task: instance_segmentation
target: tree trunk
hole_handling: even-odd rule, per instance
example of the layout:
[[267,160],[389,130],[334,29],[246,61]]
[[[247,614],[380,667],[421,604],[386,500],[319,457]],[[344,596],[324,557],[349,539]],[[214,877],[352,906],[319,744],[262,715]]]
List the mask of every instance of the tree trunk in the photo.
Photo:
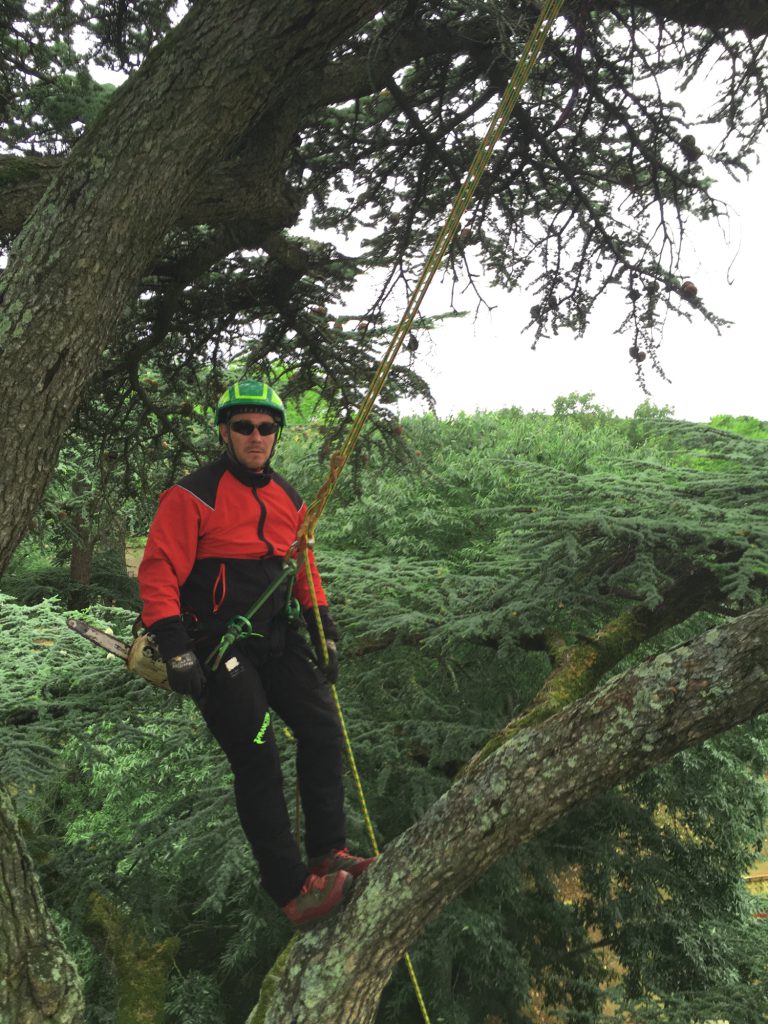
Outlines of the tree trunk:
[[84,608],[88,602],[83,590],[91,585],[95,539],[92,535],[89,522],[87,522],[82,509],[78,507],[73,511],[70,522],[71,528],[74,534],[70,554],[69,577],[69,595],[66,607],[73,609]]
[[213,0],[195,5],[178,27],[152,52],[137,73],[119,90],[92,128],[80,139],[16,240],[0,288],[0,402],[15,415],[0,427],[3,458],[0,468],[0,574],[24,533],[54,468],[63,434],[86,384],[138,288],[141,276],[202,176],[256,119],[278,113],[288,94],[319,78],[330,47],[347,37],[377,9],[374,0],[302,0],[276,5],[270,0]]
[[86,536],[77,536],[73,542],[70,555],[69,582],[67,604],[68,609],[84,609],[90,602],[85,590],[91,584],[94,549],[94,541]]
[[82,586],[89,586],[91,582],[93,561],[94,545],[93,541],[87,536],[79,536],[73,541],[70,558],[69,581],[76,589]]
[[45,906],[32,864],[22,839],[8,790],[0,785],[0,927],[0,1021],[4,1024],[80,1024],[85,1019],[81,983],[75,967],[62,946],[59,936]]
[[547,721],[514,736],[447,791],[415,825],[389,845],[380,860],[359,883],[349,905],[331,921],[298,940],[286,958],[281,977],[267,1003],[255,1007],[248,1024],[316,1024],[320,1021],[342,1021],[346,1024],[371,1024],[384,986],[407,947],[447,905],[501,857],[540,832],[579,803],[630,780],[681,750],[768,710],[768,609],[759,609],[628,671]]
[[112,515],[107,521],[107,528],[100,531],[100,541],[98,545],[99,550],[108,553],[120,570],[120,575],[128,576],[128,567],[126,559],[127,544],[128,542],[127,525],[125,517],[120,515]]

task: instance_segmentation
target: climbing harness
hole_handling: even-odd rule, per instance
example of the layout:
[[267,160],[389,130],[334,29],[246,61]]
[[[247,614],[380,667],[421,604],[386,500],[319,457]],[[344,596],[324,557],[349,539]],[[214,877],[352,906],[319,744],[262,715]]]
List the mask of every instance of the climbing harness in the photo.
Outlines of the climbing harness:
[[[564,0],[545,0],[538,18],[503,96],[445,222],[435,241],[403,315],[382,358],[346,439],[340,450],[332,455],[328,475],[309,508],[288,557],[303,560],[324,666],[329,665],[329,656],[309,561],[309,550],[313,545],[316,525],[358,440],[373,407],[388,377],[397,356],[412,327],[426,293],[460,225],[462,217],[469,207],[479,182],[488,166],[495,146],[503,132],[520,95],[543,48],[546,39],[563,6]],[[331,689],[342,729],[346,751],[372,850],[377,857],[380,852],[336,687],[332,684]],[[404,959],[424,1022],[431,1024],[429,1016],[410,956],[406,952]]]
[[229,620],[218,645],[205,660],[216,671],[230,646],[239,640],[254,637],[263,639],[263,634],[253,630],[253,620],[257,613],[285,581],[291,580],[288,586],[284,613],[289,622],[295,620],[299,613],[298,601],[293,597],[292,585],[297,569],[297,563],[290,557],[283,562],[281,572],[244,615],[238,615]]

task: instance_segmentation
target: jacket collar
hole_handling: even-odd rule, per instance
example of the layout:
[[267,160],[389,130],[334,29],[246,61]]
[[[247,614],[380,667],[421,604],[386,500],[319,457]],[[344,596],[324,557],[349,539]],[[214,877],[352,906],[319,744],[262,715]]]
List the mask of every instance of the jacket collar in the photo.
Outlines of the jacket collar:
[[267,466],[262,471],[258,472],[248,469],[234,461],[227,452],[221,456],[221,461],[227,470],[239,481],[250,488],[254,489],[267,485],[271,480],[273,476],[273,471],[271,467]]

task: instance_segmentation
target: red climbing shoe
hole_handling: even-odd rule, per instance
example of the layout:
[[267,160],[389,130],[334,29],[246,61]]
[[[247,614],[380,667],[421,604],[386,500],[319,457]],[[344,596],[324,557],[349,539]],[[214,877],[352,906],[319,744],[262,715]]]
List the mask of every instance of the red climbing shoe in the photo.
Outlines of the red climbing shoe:
[[308,875],[298,895],[281,908],[283,912],[294,927],[301,929],[305,929],[338,907],[343,901],[353,881],[352,875],[342,869],[322,876],[312,873]]
[[375,861],[376,857],[363,858],[350,854],[347,848],[332,850],[322,857],[318,858],[310,863],[309,870],[311,874],[322,877],[339,870],[346,872],[355,877],[361,874]]

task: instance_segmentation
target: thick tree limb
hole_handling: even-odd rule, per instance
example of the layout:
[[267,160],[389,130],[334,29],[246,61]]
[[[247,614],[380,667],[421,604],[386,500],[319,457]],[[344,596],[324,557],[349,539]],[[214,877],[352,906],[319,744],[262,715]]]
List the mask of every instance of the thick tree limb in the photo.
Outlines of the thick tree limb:
[[[731,0],[727,3],[717,0],[644,0],[636,6],[650,12],[662,19],[690,26],[696,26],[713,30],[742,31],[751,37],[755,37],[768,34],[768,3],[764,0]],[[602,9],[616,7],[615,2],[604,1],[594,6]]]
[[545,647],[555,665],[531,705],[509,723],[480,750],[474,755],[460,774],[467,772],[514,735],[528,727],[542,722],[592,691],[611,669],[643,643],[687,619],[696,612],[716,610],[725,597],[715,575],[706,567],[688,572],[673,584],[655,608],[635,603],[603,626],[591,637],[580,643],[567,643],[560,637],[546,638]]
[[44,903],[41,891],[21,835],[8,791],[0,785],[0,916],[0,1020],[9,1024],[17,1021],[26,1024],[83,1024],[84,1010],[82,987],[75,968],[64,948]]
[[371,1024],[384,986],[406,948],[445,907],[501,857],[542,831],[578,804],[631,779],[683,749],[768,711],[768,609],[759,609],[642,664],[542,724],[517,734],[444,794],[421,820],[390,844],[339,917],[302,938],[291,951],[268,1007],[257,1007],[249,1020],[275,1024],[315,1024],[319,1021],[343,1021],[347,1024]]
[[[288,195],[284,185],[286,153],[293,137],[306,125],[312,111],[331,104],[348,102],[385,87],[395,72],[416,60],[438,55],[458,55],[479,45],[477,37],[470,40],[442,26],[425,29],[419,26],[409,33],[398,36],[394,44],[374,57],[353,56],[330,65],[317,87],[305,91],[297,90],[271,118],[262,118],[244,133],[235,149],[225,154],[201,176],[172,226],[182,228],[200,224],[221,225],[252,217],[265,229],[290,226],[301,212]],[[0,154],[0,237],[16,235],[67,160],[66,154],[51,156]]]
[[[217,225],[254,215],[268,227],[284,216],[284,200],[281,196],[281,184],[286,168],[279,162],[271,175],[264,175],[264,150],[274,150],[272,134],[289,138],[303,127],[309,112],[329,104],[345,103],[387,87],[393,74],[417,60],[493,51],[496,27],[490,19],[480,17],[475,24],[458,31],[448,25],[414,23],[385,46],[372,54],[352,55],[329,66],[319,87],[302,98],[294,96],[291,110],[283,109],[273,126],[260,125],[257,132],[246,135],[244,148],[210,170],[179,215],[176,227],[205,223]],[[47,156],[0,154],[0,237],[17,234],[65,160],[64,156]],[[690,0],[647,0],[639,6],[660,18],[691,26],[730,31],[743,31],[754,38],[768,33],[768,3],[764,0],[746,0],[725,5],[718,0],[701,4]],[[608,9],[615,5],[605,1],[597,6]]]
[[[393,74],[418,59],[476,53],[486,46],[491,53],[494,23],[480,18],[474,30],[468,25],[461,34],[443,25],[424,27],[418,24],[397,35],[392,43],[378,48],[375,55],[354,55],[329,65],[317,86],[304,92],[298,89],[271,119],[264,118],[245,133],[236,148],[203,175],[172,226],[179,228],[202,224],[218,226],[253,218],[263,230],[289,226],[296,221],[300,210],[284,186],[287,155],[293,137],[310,121],[312,112],[328,105],[349,102],[388,86]],[[66,155],[50,156],[0,154],[0,237],[16,235],[66,161]]]
[[[0,399],[16,416],[0,430],[5,458],[0,475],[0,572],[20,539],[55,466],[62,435],[81,394],[123,312],[135,296],[141,277],[201,180],[259,118],[270,118],[291,94],[320,74],[329,50],[365,22],[378,7],[372,0],[303,0],[277,6],[264,0],[214,0],[196,5],[115,96],[102,115],[76,146],[14,244],[2,282],[0,314]],[[19,437],[45,436],[46,445],[36,444],[33,463]]]

